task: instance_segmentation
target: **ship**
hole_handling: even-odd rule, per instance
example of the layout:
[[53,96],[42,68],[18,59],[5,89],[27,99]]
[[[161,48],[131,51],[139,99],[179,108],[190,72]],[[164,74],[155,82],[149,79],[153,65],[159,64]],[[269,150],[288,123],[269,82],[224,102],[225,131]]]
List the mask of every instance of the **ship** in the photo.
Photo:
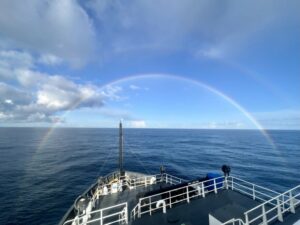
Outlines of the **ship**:
[[300,185],[281,193],[267,187],[261,186],[231,175],[230,166],[224,164],[221,168],[222,173],[209,173],[204,177],[192,180],[186,180],[174,175],[168,174],[163,166],[159,167],[158,174],[150,175],[138,172],[126,171],[123,167],[123,156],[124,140],[122,124],[120,121],[119,128],[119,168],[109,174],[102,176],[83,193],[77,198],[58,224],[59,225],[179,225],[264,225],[272,224],[293,225],[300,225]]

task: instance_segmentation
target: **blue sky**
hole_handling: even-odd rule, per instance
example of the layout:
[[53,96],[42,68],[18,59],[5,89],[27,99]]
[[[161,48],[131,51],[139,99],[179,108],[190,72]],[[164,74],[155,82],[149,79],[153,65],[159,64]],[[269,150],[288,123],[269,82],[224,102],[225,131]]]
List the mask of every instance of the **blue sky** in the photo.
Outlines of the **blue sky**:
[[18,0],[5,0],[0,2],[0,126],[52,126],[75,127],[116,127],[119,120],[123,119],[126,127],[169,128],[249,129],[300,129],[300,16],[297,11],[300,7],[299,1],[205,1],[201,0],[173,1],[152,1],[88,0],[84,1],[66,0],[43,1],[33,0],[21,5]]

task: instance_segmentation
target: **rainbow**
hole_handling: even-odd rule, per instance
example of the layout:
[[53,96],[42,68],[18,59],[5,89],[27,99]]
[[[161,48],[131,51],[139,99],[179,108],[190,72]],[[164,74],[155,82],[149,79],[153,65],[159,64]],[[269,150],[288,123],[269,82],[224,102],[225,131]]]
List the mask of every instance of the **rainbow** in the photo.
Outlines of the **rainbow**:
[[[217,89],[204,83],[197,80],[176,75],[154,73],[156,74],[142,74],[130,76],[115,80],[105,84],[100,87],[100,90],[108,86],[115,85],[125,82],[132,81],[140,79],[151,79],[156,78],[160,79],[165,78],[174,79],[191,83],[208,91],[223,99],[224,100],[234,107],[244,115],[260,132],[265,138],[275,151],[276,147],[275,143],[270,136],[260,123],[255,119],[255,117],[242,106],[233,99],[224,93]],[[47,131],[45,135],[42,139],[37,149],[41,149],[45,144],[51,135],[54,131],[58,124],[56,123]],[[83,99],[81,99],[72,106],[63,116],[64,117],[73,109],[77,107],[81,103]]]

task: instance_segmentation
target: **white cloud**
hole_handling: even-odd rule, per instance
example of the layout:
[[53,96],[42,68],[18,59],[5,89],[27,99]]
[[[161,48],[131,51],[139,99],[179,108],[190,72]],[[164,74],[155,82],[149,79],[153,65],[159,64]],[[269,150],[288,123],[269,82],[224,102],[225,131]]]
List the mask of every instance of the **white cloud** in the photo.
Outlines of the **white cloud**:
[[14,102],[10,99],[6,99],[5,102],[6,104],[10,104],[11,106],[13,103]]
[[[40,54],[50,54],[54,56],[68,61],[75,66],[81,66],[89,59],[95,47],[94,29],[91,21],[87,14],[75,0],[66,0],[62,1],[58,0],[49,1],[43,0],[39,0],[27,1],[22,4],[17,0],[5,0],[0,2],[0,22],[1,38],[6,47],[17,48],[22,48]],[[55,59],[52,56],[51,62]],[[46,61],[49,61],[49,57]]]
[[62,59],[54,55],[50,54],[43,54],[39,59],[38,61],[43,64],[53,66],[61,64],[63,61]]
[[11,77],[15,75],[13,75],[15,68],[33,68],[34,66],[34,60],[32,56],[29,53],[21,51],[5,50],[0,50],[0,79],[5,79],[3,80],[11,79]]
[[129,126],[133,128],[146,128],[146,122],[143,120],[132,120],[134,121],[129,121]]
[[132,84],[133,85],[131,85],[128,87],[132,90],[139,90],[141,88],[137,86]]
[[263,112],[255,113],[253,114],[256,118],[262,125],[265,129],[300,129],[300,110],[285,109],[283,110],[273,111],[267,112]]
[[44,121],[49,122],[58,121],[57,113],[82,108],[88,108],[103,107],[105,100],[120,100],[119,93],[123,90],[119,87],[109,86],[101,88],[88,84],[78,84],[59,75],[51,75],[44,73],[37,72],[27,69],[20,69],[13,72],[13,70],[9,81],[17,82],[19,85],[12,86],[12,85],[6,83],[0,82],[0,103],[1,121],[26,121],[37,122]]

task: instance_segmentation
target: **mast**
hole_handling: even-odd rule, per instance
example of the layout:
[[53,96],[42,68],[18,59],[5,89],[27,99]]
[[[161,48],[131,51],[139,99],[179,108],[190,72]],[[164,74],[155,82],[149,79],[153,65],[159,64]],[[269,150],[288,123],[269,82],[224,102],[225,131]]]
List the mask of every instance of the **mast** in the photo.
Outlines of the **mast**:
[[123,139],[123,134],[122,123],[120,120],[119,127],[119,168],[120,174],[122,177],[123,173],[123,144],[124,140]]

